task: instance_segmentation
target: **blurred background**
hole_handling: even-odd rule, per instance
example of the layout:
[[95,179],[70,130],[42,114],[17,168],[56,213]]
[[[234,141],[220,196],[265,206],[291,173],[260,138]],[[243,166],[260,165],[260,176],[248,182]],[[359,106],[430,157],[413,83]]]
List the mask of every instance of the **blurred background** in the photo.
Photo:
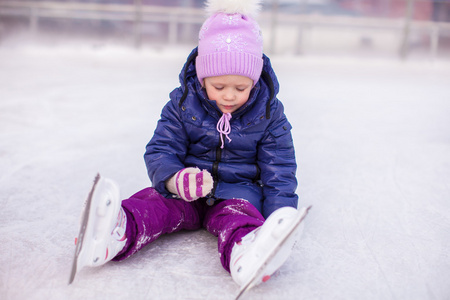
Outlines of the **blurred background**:
[[[263,4],[263,9],[258,18],[265,40],[265,51],[271,54],[307,56],[312,55],[395,57],[401,59],[417,58],[428,59],[450,59],[450,0],[265,0]],[[150,47],[159,49],[166,46],[195,46],[199,29],[206,17],[203,8],[205,0],[25,0],[0,0],[0,47],[16,46],[25,43],[35,43],[47,45],[57,45],[77,43],[95,47],[110,45],[122,45],[135,48]]]

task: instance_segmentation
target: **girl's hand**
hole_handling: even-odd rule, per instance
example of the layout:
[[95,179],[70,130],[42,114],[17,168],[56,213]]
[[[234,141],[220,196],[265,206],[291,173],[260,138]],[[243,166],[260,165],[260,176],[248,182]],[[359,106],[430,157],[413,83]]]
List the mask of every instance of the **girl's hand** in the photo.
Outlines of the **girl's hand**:
[[177,195],[186,201],[194,201],[200,198],[204,197],[209,194],[213,186],[213,179],[210,173],[206,170],[202,170],[202,171],[198,168],[189,167],[183,169],[179,171],[166,182],[166,188],[172,193]]

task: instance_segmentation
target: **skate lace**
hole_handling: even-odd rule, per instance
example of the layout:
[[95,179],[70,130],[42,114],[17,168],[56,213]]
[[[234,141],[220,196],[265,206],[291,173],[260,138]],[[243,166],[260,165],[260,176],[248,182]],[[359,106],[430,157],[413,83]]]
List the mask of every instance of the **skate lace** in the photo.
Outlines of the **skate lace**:
[[220,135],[221,141],[221,149],[225,148],[224,147],[224,140],[223,136],[224,136],[229,140],[227,141],[231,142],[231,137],[230,139],[228,135],[229,135],[231,131],[230,120],[232,118],[231,113],[224,113],[218,122],[216,128]]

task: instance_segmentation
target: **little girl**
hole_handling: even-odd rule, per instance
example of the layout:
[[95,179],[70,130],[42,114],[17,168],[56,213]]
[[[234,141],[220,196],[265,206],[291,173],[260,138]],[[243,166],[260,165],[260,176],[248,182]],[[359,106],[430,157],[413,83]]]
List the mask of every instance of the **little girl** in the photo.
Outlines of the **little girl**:
[[218,238],[218,249],[222,265],[240,286],[254,285],[267,280],[286,260],[297,237],[299,220],[307,211],[297,211],[296,178],[296,163],[290,125],[283,111],[283,105],[276,97],[279,87],[268,57],[262,53],[263,42],[259,26],[252,16],[258,8],[258,1],[215,0],[207,2],[211,14],[200,30],[198,47],[191,52],[180,74],[180,86],[171,92],[169,101],[164,107],[153,137],[147,145],[144,157],[153,187],[143,190],[120,202],[118,188],[111,180],[97,177],[86,206],[85,216],[77,247],[74,268],[102,265],[109,261],[126,259],[162,235],[182,230],[205,228]]

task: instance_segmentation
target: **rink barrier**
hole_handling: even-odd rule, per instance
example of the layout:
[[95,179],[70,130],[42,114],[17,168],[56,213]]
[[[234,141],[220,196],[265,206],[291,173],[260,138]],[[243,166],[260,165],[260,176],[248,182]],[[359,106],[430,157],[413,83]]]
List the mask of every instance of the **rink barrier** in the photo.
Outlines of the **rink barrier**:
[[[94,3],[42,1],[16,1],[8,0],[0,2],[0,16],[21,16],[29,18],[29,29],[32,34],[36,34],[39,26],[39,19],[43,18],[93,20],[128,21],[133,23],[133,37],[135,45],[139,47],[141,43],[142,31],[142,24],[155,22],[168,24],[168,32],[167,43],[172,44],[177,44],[179,40],[178,25],[193,24],[201,25],[206,17],[204,9],[181,7],[170,7],[142,5],[142,1],[136,1],[132,4],[116,4]],[[295,54],[302,53],[307,46],[304,40],[305,32],[320,28],[344,29],[357,31],[364,30],[394,32],[398,37],[398,53],[402,56],[406,56],[408,43],[412,32],[426,32],[429,36],[429,53],[434,58],[438,53],[440,35],[450,36],[450,23],[412,20],[407,18],[401,19],[372,18],[366,17],[318,15],[291,15],[264,11],[257,18],[268,37],[267,52],[276,53],[276,40],[282,37],[284,26],[296,28],[297,33],[294,37],[293,45]]]

